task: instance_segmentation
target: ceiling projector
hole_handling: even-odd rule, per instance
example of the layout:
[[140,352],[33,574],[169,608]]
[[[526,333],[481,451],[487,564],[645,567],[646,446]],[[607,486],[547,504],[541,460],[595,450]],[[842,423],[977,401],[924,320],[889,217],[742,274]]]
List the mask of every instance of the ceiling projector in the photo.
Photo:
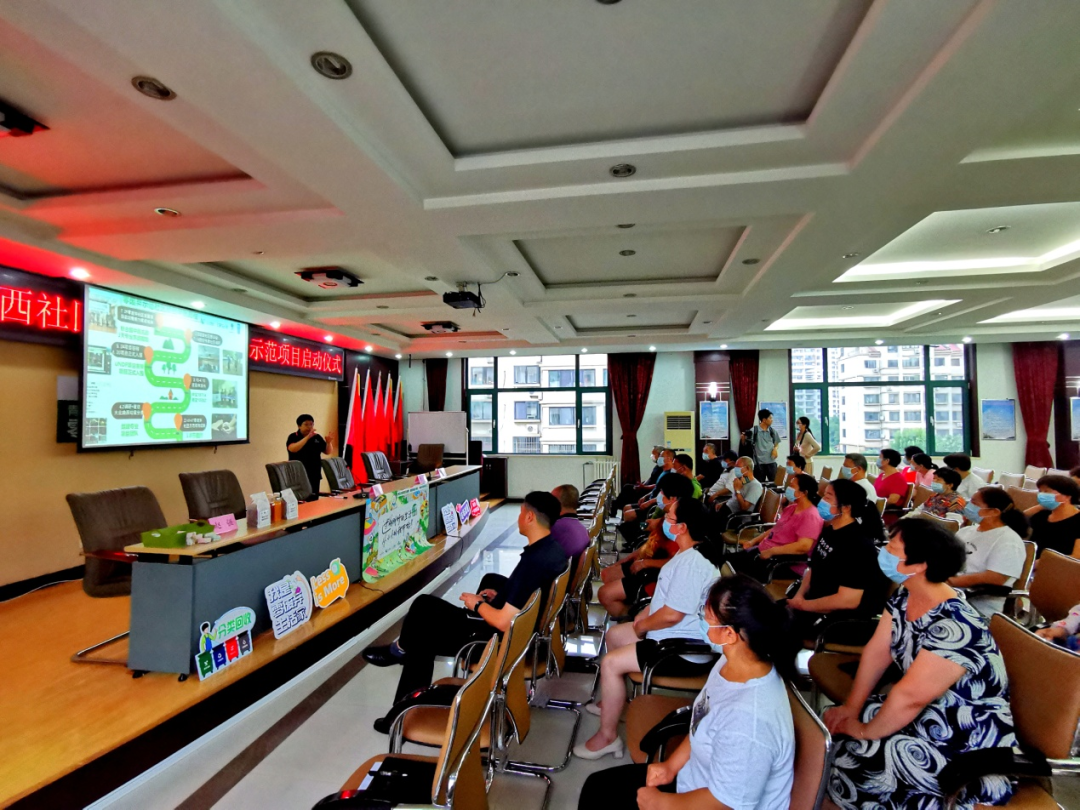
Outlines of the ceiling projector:
[[455,333],[459,331],[459,327],[455,324],[451,322],[432,322],[422,324],[423,328],[433,334],[442,334]]
[[481,309],[483,306],[482,300],[479,295],[465,290],[460,290],[455,292],[447,292],[443,294],[443,303],[457,309]]
[[357,287],[363,283],[357,276],[342,267],[331,266],[311,267],[303,269],[297,273],[302,280],[317,284],[320,288],[328,289]]

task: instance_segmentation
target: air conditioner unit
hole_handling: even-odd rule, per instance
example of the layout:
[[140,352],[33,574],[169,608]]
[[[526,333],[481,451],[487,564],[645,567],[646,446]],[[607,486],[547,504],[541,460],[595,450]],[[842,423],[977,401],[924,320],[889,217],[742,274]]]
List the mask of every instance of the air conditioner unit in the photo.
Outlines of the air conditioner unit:
[[693,458],[693,449],[695,444],[694,413],[690,412],[664,412],[664,446],[673,450],[677,453],[687,453]]
[[526,432],[532,434],[537,432],[537,428],[536,425],[531,424],[526,426]]

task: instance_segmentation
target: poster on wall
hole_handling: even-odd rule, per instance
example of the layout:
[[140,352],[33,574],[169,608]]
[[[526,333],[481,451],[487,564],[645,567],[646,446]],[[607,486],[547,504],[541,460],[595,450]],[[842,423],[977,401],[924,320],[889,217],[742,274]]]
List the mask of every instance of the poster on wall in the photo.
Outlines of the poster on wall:
[[701,401],[699,405],[699,426],[700,438],[704,440],[725,440],[729,438],[729,403],[725,401]]
[[1015,400],[1011,399],[982,399],[981,404],[981,438],[987,440],[1016,441],[1016,423]]
[[424,483],[404,489],[397,490],[369,499],[365,520],[363,550],[363,578],[369,582],[374,582],[432,547],[426,542],[429,517],[429,498],[428,485]]
[[789,422],[786,402],[776,401],[771,402],[765,401],[759,402],[759,410],[768,410],[772,412],[773,416],[772,428],[777,432],[781,439],[788,439],[788,426]]
[[1070,400],[1071,426],[1071,437],[1072,441],[1080,441],[1080,398],[1072,397]]

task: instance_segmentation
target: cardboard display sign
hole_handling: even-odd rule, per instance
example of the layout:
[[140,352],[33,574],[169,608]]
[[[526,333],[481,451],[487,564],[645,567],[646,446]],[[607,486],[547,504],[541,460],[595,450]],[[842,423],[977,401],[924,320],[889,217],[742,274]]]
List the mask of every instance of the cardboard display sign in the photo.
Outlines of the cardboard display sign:
[[447,504],[441,508],[441,513],[443,520],[445,533],[449,536],[453,535],[457,535],[459,526],[457,511],[453,504]]
[[441,467],[434,470],[431,477],[434,479],[442,479],[446,477],[446,469]]
[[470,511],[471,517],[479,517],[481,513],[481,508],[479,502],[477,498],[470,499]]
[[225,613],[213,623],[205,622],[201,625],[198,651],[195,656],[195,669],[201,681],[220,671],[251,652],[252,648],[251,630],[255,622],[255,614],[252,609],[245,607],[237,607]]
[[382,496],[384,493],[383,488],[381,484],[373,484],[370,489],[369,497],[373,498],[375,497]]
[[298,516],[298,502],[297,498],[290,488],[285,488],[279,493],[285,505],[284,516],[286,520],[296,519]]
[[308,581],[300,571],[295,572],[267,586],[264,590],[275,638],[279,639],[287,635],[309,620],[313,610],[312,594]]
[[427,485],[428,481],[426,474],[418,474],[414,479],[414,485]]
[[314,604],[320,608],[326,608],[336,600],[344,597],[350,585],[349,575],[345,567],[341,563],[340,558],[334,558],[326,570],[316,577],[311,577],[310,581]]
[[404,489],[400,489],[369,499],[365,520],[362,559],[364,581],[373,582],[430,548],[427,539],[429,520],[429,499],[428,486],[424,484]]
[[468,524],[470,519],[471,509],[468,500],[457,506],[457,511],[459,523],[463,525]]

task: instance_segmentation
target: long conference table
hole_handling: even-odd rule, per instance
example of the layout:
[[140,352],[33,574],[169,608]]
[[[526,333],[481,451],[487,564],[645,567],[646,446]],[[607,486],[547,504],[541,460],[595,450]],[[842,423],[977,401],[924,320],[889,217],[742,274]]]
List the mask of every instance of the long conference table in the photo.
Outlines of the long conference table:
[[[128,665],[133,671],[191,673],[201,634],[200,627],[237,607],[250,607],[256,614],[253,639],[272,625],[263,591],[268,585],[297,570],[308,577],[322,573],[334,559],[340,559],[352,583],[361,583],[361,567],[367,499],[345,494],[298,505],[298,517],[261,528],[249,527],[245,519],[237,519],[238,529],[214,543],[176,548],[157,548],[135,543],[124,550],[138,556],[133,564]],[[450,503],[458,504],[479,496],[479,466],[464,465],[447,468],[445,477],[428,481],[429,517],[427,535],[429,540],[445,532],[440,509]],[[384,494],[416,485],[412,477],[382,484]]]

